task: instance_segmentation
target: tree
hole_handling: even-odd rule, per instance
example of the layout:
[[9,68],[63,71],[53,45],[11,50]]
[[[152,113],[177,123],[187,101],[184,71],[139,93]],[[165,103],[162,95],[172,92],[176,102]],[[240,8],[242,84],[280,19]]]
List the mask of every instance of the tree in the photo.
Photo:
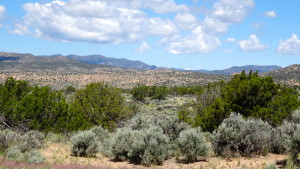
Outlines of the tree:
[[88,85],[83,89],[77,90],[73,99],[74,100],[71,104],[71,110],[74,115],[70,123],[77,124],[76,128],[81,129],[86,129],[96,125],[100,125],[107,129],[113,130],[117,126],[117,122],[123,118],[125,113],[124,110],[125,102],[124,104],[124,99],[121,95],[121,91],[115,87],[111,87],[101,83],[92,83]]
[[251,70],[248,75],[243,71],[242,73],[233,77],[226,85],[221,88],[220,96],[217,98],[213,98],[212,95],[208,95],[213,102],[203,105],[203,103],[198,100],[197,107],[198,105],[197,114],[195,120],[195,126],[201,126],[204,131],[212,131],[220,125],[224,118],[228,117],[230,112],[237,112],[246,117],[251,117],[260,118],[266,121],[270,124],[275,125],[281,124],[282,120],[290,115],[296,108],[300,106],[300,103],[297,99],[298,95],[295,89],[280,86],[273,81],[272,77],[259,77],[257,72],[253,73]]

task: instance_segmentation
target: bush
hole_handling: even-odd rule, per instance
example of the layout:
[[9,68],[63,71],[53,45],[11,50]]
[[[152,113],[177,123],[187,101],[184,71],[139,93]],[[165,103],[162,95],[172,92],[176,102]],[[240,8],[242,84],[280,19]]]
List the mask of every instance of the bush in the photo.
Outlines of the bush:
[[231,113],[229,118],[225,119],[223,122],[214,133],[212,144],[214,150],[217,155],[225,156],[229,157],[237,155],[247,156],[264,154],[268,152],[270,148],[271,134],[272,127],[267,123],[259,119],[251,119],[245,120],[240,114]]
[[154,113],[150,115],[141,114],[134,117],[127,123],[126,127],[127,127],[133,130],[138,130],[147,129],[151,126],[156,126],[162,128],[164,134],[168,136],[170,140],[171,141],[175,141],[179,136],[180,132],[186,129],[190,128],[188,124],[180,121],[176,115],[168,115],[161,113]]
[[97,138],[94,132],[90,131],[80,131],[71,137],[72,149],[72,155],[76,156],[85,157],[89,157],[93,156],[98,152],[99,144],[97,140]]
[[181,154],[183,154],[185,157],[187,163],[188,161],[188,163],[197,161],[197,157],[199,156],[203,156],[204,157],[208,155],[208,150],[209,152],[210,147],[206,142],[205,138],[204,133],[202,133],[200,128],[195,128],[191,129],[185,130],[180,133],[180,137],[178,139],[178,146],[180,150]]
[[287,119],[283,121],[283,123],[272,132],[272,152],[275,153],[283,153],[288,152],[293,153],[290,151],[295,151],[291,149],[292,145],[292,144],[296,144],[297,140],[297,133],[300,127],[300,110],[296,110],[298,111],[294,111],[290,118]]
[[19,138],[19,135],[15,132],[11,130],[7,129],[2,131],[0,129],[0,151],[4,151],[5,150]]
[[25,153],[25,158],[27,162],[32,163],[41,163],[45,161],[45,158],[41,156],[41,154],[36,150],[32,150],[30,151]]
[[106,129],[112,130],[116,128],[119,121],[124,120],[124,117],[127,117],[124,108],[126,109],[124,97],[120,94],[122,94],[120,89],[113,87],[100,83],[91,83],[84,88],[76,91],[73,100],[74,100],[70,105],[73,116],[70,123],[71,126],[74,125],[73,128],[78,130],[79,129],[84,130],[92,127],[96,125],[100,125]]
[[8,148],[5,153],[6,158],[10,160],[20,162],[25,160],[24,154],[21,151],[17,146],[13,146],[9,148]]
[[98,141],[101,142],[103,142],[108,136],[109,138],[109,132],[101,127],[102,126],[95,126],[89,130],[91,131],[96,134],[94,135],[96,136]]
[[160,128],[151,126],[148,130],[140,130],[134,140],[129,150],[128,155],[130,161],[134,163],[146,165],[145,166],[157,165],[161,165],[168,155],[169,153],[169,141],[168,137],[164,135],[162,129]]
[[18,146],[22,152],[29,151],[33,149],[36,149],[41,148],[44,142],[45,135],[43,133],[33,130],[34,131],[30,131],[21,136],[20,140],[20,144]]
[[139,137],[137,137],[138,133],[138,131],[132,131],[131,129],[125,128],[121,128],[123,129],[118,129],[111,139],[107,142],[111,143],[109,147],[102,147],[102,152],[110,156],[115,160],[118,161],[123,161],[128,159],[128,153],[135,139],[139,139]]

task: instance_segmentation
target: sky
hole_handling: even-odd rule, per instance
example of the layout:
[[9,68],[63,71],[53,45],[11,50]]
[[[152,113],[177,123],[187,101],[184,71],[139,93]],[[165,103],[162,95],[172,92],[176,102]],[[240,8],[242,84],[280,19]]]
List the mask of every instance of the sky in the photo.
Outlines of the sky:
[[294,0],[156,0],[0,0],[0,51],[6,52],[29,53],[36,55],[70,54],[83,55],[99,54],[107,57],[122,58],[133,60],[139,60],[150,65],[188,69],[204,69],[211,70],[228,68],[232,66],[255,65],[278,65],[284,67],[294,64],[300,64],[300,0]]

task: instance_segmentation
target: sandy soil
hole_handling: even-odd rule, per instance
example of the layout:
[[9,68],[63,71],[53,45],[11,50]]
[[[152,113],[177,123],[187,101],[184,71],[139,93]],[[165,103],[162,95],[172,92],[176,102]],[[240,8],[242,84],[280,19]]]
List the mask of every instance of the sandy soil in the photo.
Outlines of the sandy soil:
[[[269,154],[265,156],[260,156],[248,158],[242,157],[226,159],[219,157],[211,157],[191,164],[187,164],[177,163],[175,158],[170,159],[165,161],[162,166],[153,166],[149,168],[166,169],[204,169],[208,168],[219,169],[230,169],[239,168],[256,169],[260,169],[269,164],[275,163],[278,161],[286,160],[289,157],[285,155],[281,155]],[[147,168],[147,167],[131,164],[127,162],[114,162],[98,153],[96,158],[88,158],[74,157],[70,155],[70,145],[60,144],[50,144],[41,150],[41,154],[46,158],[46,162],[50,164],[56,165],[63,164],[77,164],[87,166],[95,166],[107,168],[133,168],[138,169]]]

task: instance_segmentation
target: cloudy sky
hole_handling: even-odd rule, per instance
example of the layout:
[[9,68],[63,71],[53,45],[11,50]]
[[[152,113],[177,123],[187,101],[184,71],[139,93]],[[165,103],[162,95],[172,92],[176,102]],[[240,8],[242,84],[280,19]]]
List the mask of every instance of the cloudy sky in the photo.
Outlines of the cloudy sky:
[[8,52],[31,53],[36,55],[69,54],[85,55],[100,54],[108,57],[123,58],[134,60],[140,60],[148,64],[159,66],[193,69],[222,69],[232,66],[253,65],[278,65],[284,67],[293,64],[300,64],[300,0],[294,0],[157,0],[44,0],[0,0],[0,51]]

